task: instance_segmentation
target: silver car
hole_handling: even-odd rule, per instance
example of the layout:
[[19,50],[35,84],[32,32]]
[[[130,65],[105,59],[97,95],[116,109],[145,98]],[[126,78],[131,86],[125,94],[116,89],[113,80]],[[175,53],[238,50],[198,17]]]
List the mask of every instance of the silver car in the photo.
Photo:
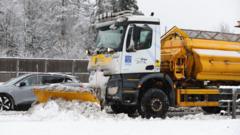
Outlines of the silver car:
[[25,74],[18,77],[10,80],[0,85],[0,111],[3,110],[23,110],[28,109],[31,105],[32,103],[36,101],[36,98],[33,92],[33,88],[35,87],[58,83],[77,83],[79,82],[77,78],[73,76],[63,74],[53,73],[46,73],[44,74]]

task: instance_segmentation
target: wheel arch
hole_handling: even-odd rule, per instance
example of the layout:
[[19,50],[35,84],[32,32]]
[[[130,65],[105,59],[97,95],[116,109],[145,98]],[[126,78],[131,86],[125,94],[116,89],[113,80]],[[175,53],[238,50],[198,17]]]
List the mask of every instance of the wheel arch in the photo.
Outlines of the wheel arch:
[[176,94],[174,90],[174,84],[171,78],[166,74],[159,73],[155,74],[150,74],[143,77],[139,82],[138,87],[140,91],[139,92],[139,101],[143,95],[148,89],[153,88],[158,88],[162,90],[167,94],[169,100],[170,106],[175,106],[176,104],[175,100]]

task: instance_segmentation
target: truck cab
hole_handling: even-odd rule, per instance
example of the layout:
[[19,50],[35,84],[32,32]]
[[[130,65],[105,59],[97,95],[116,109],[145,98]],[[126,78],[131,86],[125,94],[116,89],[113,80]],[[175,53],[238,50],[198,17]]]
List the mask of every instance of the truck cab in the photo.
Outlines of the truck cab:
[[[94,87],[100,88],[104,99],[106,86],[109,86],[106,95],[108,98],[109,94],[113,96],[119,91],[115,89],[118,89],[123,87],[122,83],[124,78],[127,79],[131,79],[131,75],[135,76],[130,83],[125,87],[129,87],[133,83],[135,78],[138,82],[136,74],[140,75],[144,74],[160,72],[160,37],[160,23],[159,19],[152,17],[147,17],[138,15],[134,15],[128,12],[117,13],[117,14],[104,17],[98,20],[99,21],[95,26],[98,32],[96,40],[96,47],[94,51],[91,55],[89,64],[88,69],[90,72],[90,76],[89,83]],[[121,84],[113,85],[117,83]]]
[[[151,75],[153,76],[160,73],[160,35],[161,37],[160,28],[160,20],[152,16],[148,17],[140,15],[135,15],[130,11],[125,11],[118,13],[108,14],[102,15],[98,18],[98,22],[95,26],[98,32],[96,40],[96,47],[95,49],[91,54],[90,60],[88,68],[90,72],[90,76],[89,79],[90,85],[101,90],[102,99],[105,100],[105,104],[110,105],[114,112],[121,112],[132,113],[138,108],[139,100],[139,90],[144,78],[146,79]],[[159,108],[161,105],[156,100],[156,104]]]

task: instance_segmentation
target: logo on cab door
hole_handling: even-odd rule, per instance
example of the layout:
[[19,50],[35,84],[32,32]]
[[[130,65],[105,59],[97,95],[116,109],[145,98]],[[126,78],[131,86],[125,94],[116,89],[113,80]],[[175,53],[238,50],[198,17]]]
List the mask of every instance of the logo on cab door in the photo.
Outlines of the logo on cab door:
[[132,56],[127,56],[129,55],[125,56],[125,64],[128,65],[132,63]]

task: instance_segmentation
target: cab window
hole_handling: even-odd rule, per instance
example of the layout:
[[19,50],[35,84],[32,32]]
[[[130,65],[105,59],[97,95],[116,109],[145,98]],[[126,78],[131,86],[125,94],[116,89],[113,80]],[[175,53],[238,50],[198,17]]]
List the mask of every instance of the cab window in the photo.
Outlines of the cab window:
[[132,45],[134,49],[133,50],[141,50],[148,49],[150,48],[152,44],[152,40],[153,32],[152,28],[147,25],[145,25],[141,27],[139,26],[131,27],[129,30],[128,34],[127,35],[127,40],[126,44],[127,50],[128,51],[133,49],[128,49],[131,48],[132,48]]

